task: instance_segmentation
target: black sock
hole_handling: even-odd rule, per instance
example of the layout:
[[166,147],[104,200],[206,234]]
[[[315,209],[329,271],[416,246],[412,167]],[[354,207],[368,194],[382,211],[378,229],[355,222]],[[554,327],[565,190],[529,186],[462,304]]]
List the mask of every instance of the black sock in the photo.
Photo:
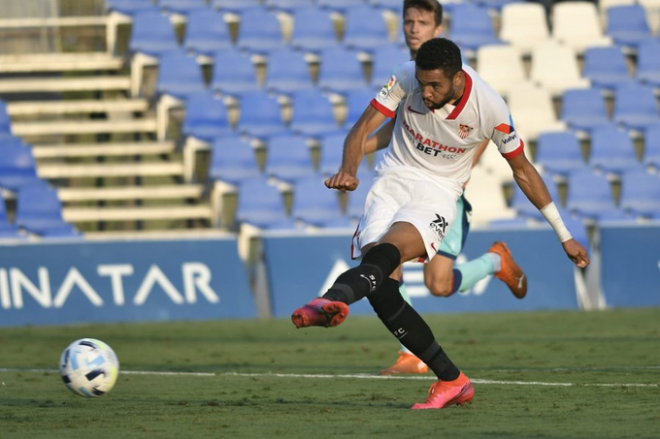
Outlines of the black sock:
[[458,378],[460,371],[451,361],[435,339],[431,329],[417,312],[404,300],[399,292],[399,282],[388,277],[382,284],[378,291],[367,296],[372,306],[381,320],[403,345],[424,362],[436,375],[440,380],[451,381]]
[[340,301],[349,304],[349,305],[361,299],[372,292],[377,291],[381,284],[400,264],[400,253],[396,246],[387,243],[374,246],[365,255],[360,265],[345,272],[339,276],[333,285],[322,297],[334,301]]

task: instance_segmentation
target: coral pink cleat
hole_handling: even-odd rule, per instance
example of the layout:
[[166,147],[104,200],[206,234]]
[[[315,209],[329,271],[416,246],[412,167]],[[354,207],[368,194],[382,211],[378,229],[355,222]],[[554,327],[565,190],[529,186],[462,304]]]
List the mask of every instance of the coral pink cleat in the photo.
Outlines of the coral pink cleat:
[[438,381],[431,385],[428,391],[429,395],[424,403],[417,403],[413,405],[412,410],[425,409],[441,409],[453,405],[464,405],[471,402],[474,394],[474,389],[469,379],[461,372],[458,378],[452,381]]
[[339,301],[332,301],[322,298],[318,298],[311,301],[304,306],[295,310],[291,317],[293,323],[298,328],[313,326],[334,327],[342,323],[348,315],[349,311],[348,305]]

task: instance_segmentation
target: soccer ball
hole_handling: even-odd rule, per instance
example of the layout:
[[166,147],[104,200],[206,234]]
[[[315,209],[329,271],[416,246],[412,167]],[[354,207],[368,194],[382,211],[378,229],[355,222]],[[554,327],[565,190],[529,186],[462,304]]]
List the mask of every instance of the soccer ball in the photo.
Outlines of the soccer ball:
[[100,396],[110,391],[114,386],[118,376],[119,368],[119,363],[116,355],[110,346],[99,340],[88,338],[83,338],[72,343],[63,351],[60,361],[60,374],[67,388],[77,395],[88,397]]

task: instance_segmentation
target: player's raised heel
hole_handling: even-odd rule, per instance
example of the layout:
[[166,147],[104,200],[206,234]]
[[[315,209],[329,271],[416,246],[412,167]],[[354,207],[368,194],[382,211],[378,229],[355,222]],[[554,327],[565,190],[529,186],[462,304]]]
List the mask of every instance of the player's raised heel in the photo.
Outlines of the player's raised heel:
[[469,379],[461,372],[458,378],[453,381],[436,381],[429,389],[429,395],[424,403],[418,403],[413,405],[412,410],[427,409],[441,409],[453,405],[458,405],[462,406],[472,402],[474,393],[474,389]]
[[348,315],[349,311],[348,305],[342,302],[336,301],[332,301],[322,298],[318,298],[311,301],[304,306],[295,310],[291,317],[293,323],[298,328],[313,326],[334,327],[342,323]]

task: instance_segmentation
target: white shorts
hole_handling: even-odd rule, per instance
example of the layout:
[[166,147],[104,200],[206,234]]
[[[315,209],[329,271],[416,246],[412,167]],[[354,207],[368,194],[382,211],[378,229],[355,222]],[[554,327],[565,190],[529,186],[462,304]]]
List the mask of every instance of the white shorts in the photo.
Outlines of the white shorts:
[[409,175],[403,176],[394,172],[390,172],[377,177],[374,181],[365,201],[364,213],[360,220],[353,238],[352,249],[352,258],[357,259],[361,257],[361,250],[365,245],[376,242],[387,232],[391,225],[397,222],[406,222],[412,224],[419,232],[424,242],[427,254],[426,258],[420,258],[420,262],[431,260],[436,254],[444,237],[457,214],[456,197],[452,191],[446,189],[434,182],[414,177]]

